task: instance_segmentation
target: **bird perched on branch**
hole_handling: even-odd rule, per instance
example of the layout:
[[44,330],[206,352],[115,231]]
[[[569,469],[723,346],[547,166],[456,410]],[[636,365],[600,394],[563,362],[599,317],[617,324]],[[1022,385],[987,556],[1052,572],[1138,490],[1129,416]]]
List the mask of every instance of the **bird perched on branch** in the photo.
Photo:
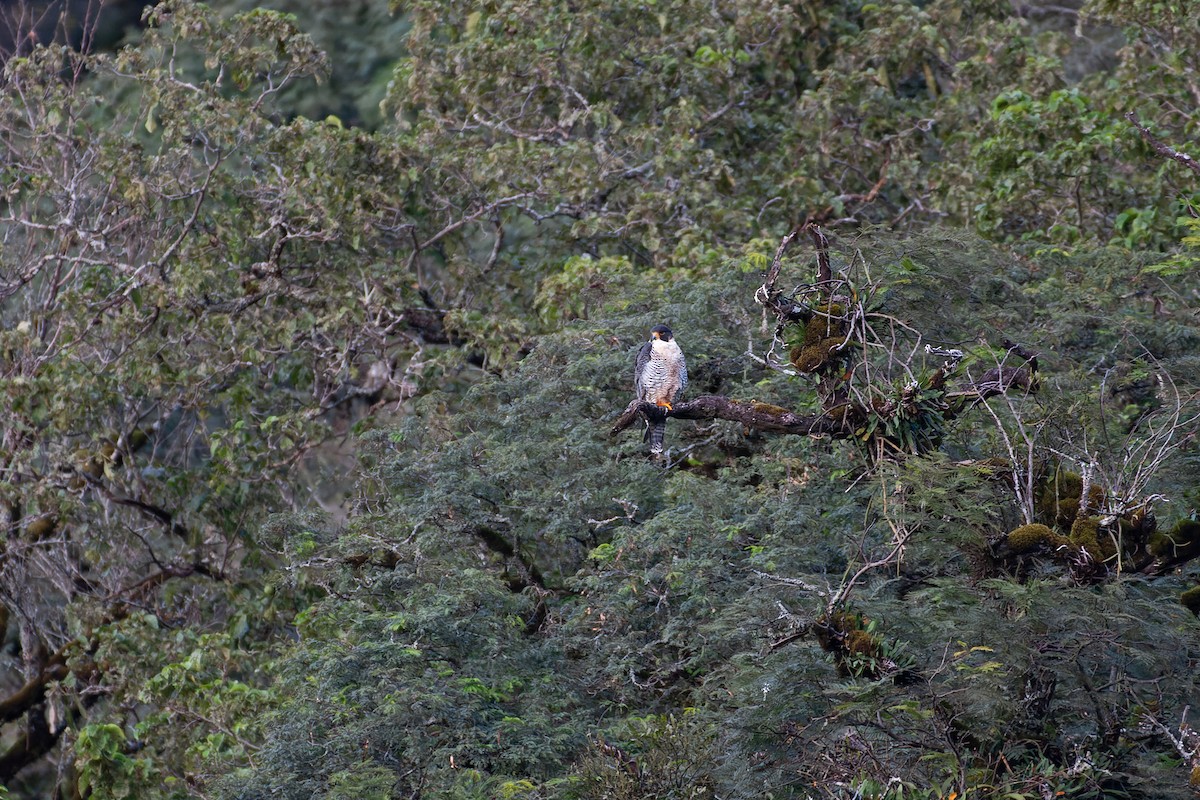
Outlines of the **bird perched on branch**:
[[[638,351],[635,362],[634,383],[637,400],[654,404],[659,409],[670,410],[686,389],[688,381],[687,369],[683,353],[669,327],[660,323],[651,329],[651,337]],[[650,442],[652,455],[662,454],[666,422],[665,411],[654,414],[648,414],[645,440]]]

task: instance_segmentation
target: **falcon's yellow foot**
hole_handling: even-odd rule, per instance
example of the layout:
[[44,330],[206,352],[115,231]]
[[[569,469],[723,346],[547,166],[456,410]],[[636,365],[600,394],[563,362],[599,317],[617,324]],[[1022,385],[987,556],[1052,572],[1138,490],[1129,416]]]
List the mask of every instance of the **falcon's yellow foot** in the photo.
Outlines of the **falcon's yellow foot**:
[[655,406],[667,409],[668,411],[673,410],[672,404],[668,401],[662,400],[658,400]]

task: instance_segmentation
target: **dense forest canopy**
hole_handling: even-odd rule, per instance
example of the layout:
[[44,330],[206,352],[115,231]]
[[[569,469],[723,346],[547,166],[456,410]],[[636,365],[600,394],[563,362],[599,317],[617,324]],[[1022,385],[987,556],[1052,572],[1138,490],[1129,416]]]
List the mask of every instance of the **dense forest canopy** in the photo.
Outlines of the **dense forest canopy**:
[[[1187,2],[1090,0],[1086,3],[610,0],[606,2],[167,1],[122,18],[128,4],[29,2],[5,8],[0,107],[0,621],[0,796],[75,798],[1187,798],[1200,792],[1200,736],[1193,727],[1200,645],[1200,462],[1200,276],[1200,19]],[[632,402],[632,356],[655,323],[672,327],[689,362],[690,390],[668,410]],[[635,432],[646,414],[667,417],[667,451],[653,459]]]

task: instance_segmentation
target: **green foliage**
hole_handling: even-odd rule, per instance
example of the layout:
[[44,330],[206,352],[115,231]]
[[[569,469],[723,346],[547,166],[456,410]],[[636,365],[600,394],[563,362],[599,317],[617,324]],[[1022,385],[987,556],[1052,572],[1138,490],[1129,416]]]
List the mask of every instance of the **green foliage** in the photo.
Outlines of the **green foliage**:
[[[1107,166],[1118,160],[1121,148],[1133,144],[1136,133],[1109,109],[1101,109],[1076,87],[1052,90],[1043,100],[1018,89],[997,96],[990,109],[993,134],[979,142],[973,152],[981,179],[982,196],[976,210],[976,227],[1000,238],[1013,234],[1013,228],[1040,241],[1071,242],[1084,238],[1103,237],[1112,226],[1111,210],[1132,202],[1137,198],[1123,182],[1116,182]],[[1132,244],[1144,243],[1154,217],[1151,210],[1125,226],[1126,239]],[[1011,216],[1018,206],[1025,210],[1016,221]]]
[[[323,558],[293,557],[295,579],[330,587],[330,595],[303,617],[300,643],[283,670],[276,696],[289,698],[267,722],[269,733],[255,770],[224,790],[227,797],[333,796],[338,774],[391,775],[404,794],[415,780],[445,796],[585,797],[754,796],[801,784],[818,796],[849,797],[839,786],[883,797],[929,797],[967,790],[982,797],[1035,796],[1045,787],[1079,796],[1118,796],[1151,785],[1164,796],[1186,797],[1186,775],[1170,766],[1168,752],[1140,735],[1139,709],[1194,702],[1189,663],[1196,648],[1195,627],[1169,580],[1062,580],[1068,560],[1051,558],[1041,570],[1008,570],[998,552],[1023,515],[1013,494],[1014,463],[1007,458],[957,460],[936,453],[875,468],[850,444],[756,435],[725,423],[668,423],[685,456],[666,469],[645,460],[634,437],[611,442],[603,423],[624,406],[631,352],[651,322],[669,318],[705,390],[795,408],[798,381],[740,357],[747,320],[732,298],[752,298],[754,285],[729,272],[671,283],[653,317],[615,298],[539,344],[515,369],[478,387],[456,406],[445,396],[427,396],[397,434],[368,437],[364,513],[319,546]],[[1010,311],[1036,317],[1029,302],[1060,257],[1050,254],[1001,292],[995,274],[964,273],[951,300],[967,327],[989,312],[982,297],[1014,297]],[[995,428],[1012,410],[960,419],[945,446],[973,455],[1005,452]],[[896,318],[928,314],[925,279],[918,271],[882,299]],[[956,253],[933,237],[907,243],[858,241],[869,265],[900,249],[920,258]],[[1121,300],[1079,283],[1062,289],[1046,315],[1068,314],[1078,291],[1108,303],[1089,312],[1109,314]],[[1048,359],[1047,386],[1073,388],[1072,360]],[[1083,406],[1050,399],[1034,415]],[[1087,341],[1109,353],[1121,334]],[[1083,484],[1063,472],[1063,497]],[[938,322],[952,335],[956,325],[943,308]],[[1054,418],[1064,435],[1079,419]],[[1159,694],[1168,683],[1184,696]],[[904,557],[887,559],[899,541]]]
[[1197,586],[1183,592],[1180,596],[1180,603],[1195,615],[1200,617],[1200,586]]
[[293,83],[280,89],[277,102],[287,110],[287,116],[302,116],[311,120],[322,120],[336,127],[377,128],[384,121],[379,105],[387,91],[394,67],[404,51],[397,44],[407,33],[409,26],[406,16],[389,14],[386,2],[367,0],[277,0],[265,5],[249,0],[224,0],[208,4],[225,14],[251,12],[264,7],[282,13],[301,30],[308,33],[317,47],[330,55],[327,72],[318,83]]
[[613,743],[597,736],[578,765],[578,786],[572,788],[572,796],[583,798],[634,800],[651,797],[675,800],[694,800],[711,796],[713,791],[708,766],[716,756],[714,726],[700,720],[694,711],[686,711],[678,716],[657,715],[627,720]]
[[[248,757],[247,732],[208,703],[222,703],[234,715],[250,716],[256,702],[232,702],[259,680],[221,682],[251,659],[246,652],[203,667],[226,675],[191,692],[169,684],[202,667],[186,655],[191,645],[206,659],[227,626],[235,638],[274,636],[292,610],[286,601],[272,622],[253,621],[264,563],[248,533],[300,487],[298,464],[325,439],[355,367],[383,357],[374,313],[398,295],[362,293],[364,284],[387,276],[379,230],[391,212],[395,155],[359,133],[298,119],[281,122],[276,92],[324,73],[327,59],[283,14],[256,10],[225,19],[204,6],[178,1],[153,8],[140,46],[112,55],[88,55],[42,47],[4,64],[0,138],[5,151],[3,216],[0,413],[5,431],[0,516],[13,546],[3,553],[16,566],[2,576],[5,609],[20,607],[20,658],[9,662],[17,686],[62,678],[53,659],[70,666],[72,678],[56,726],[36,721],[55,710],[23,703],[5,721],[53,731],[31,748],[35,758],[68,734],[65,719],[95,733],[76,742],[78,756],[92,765],[81,776],[94,793],[120,796],[157,775],[181,777],[205,760]],[[147,723],[176,735],[155,736],[156,750],[104,764],[112,729],[131,731],[140,701],[175,712]],[[184,672],[145,682],[182,661]]]
[[140,789],[154,783],[156,778],[149,763],[145,760],[131,757],[125,753],[129,745],[124,731],[120,726],[112,724],[88,725],[80,730],[75,744],[77,768],[79,772],[79,790],[99,800],[120,800],[141,795]]
[[[1195,700],[1193,595],[1169,573],[1194,570],[1194,394],[1200,379],[1195,315],[1196,177],[1124,122],[1128,111],[1182,151],[1193,140],[1200,31],[1186,3],[1090,1],[1075,15],[996,2],[605,2],[443,3],[290,3],[268,12],[245,0],[208,6],[173,0],[148,11],[146,31],[118,54],[31,47],[4,65],[1,117],[0,510],[6,531],[0,589],[12,687],[32,681],[40,694],[5,717],[4,779],[26,796],[60,795],[265,797],[898,797],[1187,796],[1185,771],[1157,728]],[[633,436],[611,441],[603,431],[628,400],[630,354],[649,326],[666,320],[681,336],[696,393],[748,399],[771,414],[834,412],[861,445],[764,435],[724,421],[670,422],[675,448],[664,468],[646,462]],[[838,289],[809,285],[812,314],[780,349],[752,300],[780,237],[808,218],[845,233],[831,253]],[[1022,364],[1006,339],[1039,356],[1037,399],[953,392]],[[350,476],[328,437],[386,396],[394,427],[354,439],[362,465]],[[305,499],[354,482],[353,507],[333,522],[309,511]],[[784,280],[811,280],[806,256],[784,257]],[[964,351],[953,367],[921,346]],[[62,769],[28,766],[57,747]]]
[[[1188,200],[1186,206],[1188,216],[1180,216],[1176,218],[1176,223],[1183,235],[1180,239],[1181,248],[1160,262],[1146,267],[1145,271],[1150,274],[1172,277],[1184,274],[1195,269],[1200,260],[1197,254],[1200,249],[1200,216],[1200,204],[1194,196]],[[1133,221],[1132,226],[1137,228],[1139,217]],[[1120,216],[1118,218],[1118,228],[1122,228]]]
[[[308,613],[300,630],[312,649],[280,673],[283,685],[291,687],[285,711],[271,721],[272,736],[258,758],[261,766],[252,779],[239,777],[229,785],[234,796],[253,797],[268,791],[299,797],[348,797],[352,786],[364,791],[404,791],[423,785],[447,793],[487,794],[502,784],[501,776],[545,778],[548,765],[557,763],[575,735],[564,723],[578,712],[577,701],[564,690],[565,664],[553,648],[524,639],[523,630],[536,611],[536,598],[514,594],[492,576],[469,568],[469,557],[456,565],[415,564],[372,580],[380,600],[356,606],[328,603]],[[425,582],[420,575],[432,569],[445,578],[439,585]]]

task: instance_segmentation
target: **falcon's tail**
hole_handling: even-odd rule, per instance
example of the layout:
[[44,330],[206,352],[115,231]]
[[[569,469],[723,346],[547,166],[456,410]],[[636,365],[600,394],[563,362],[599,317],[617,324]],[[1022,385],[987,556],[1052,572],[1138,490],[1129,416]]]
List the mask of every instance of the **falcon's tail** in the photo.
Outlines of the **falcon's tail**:
[[649,420],[647,424],[644,440],[650,443],[650,451],[652,455],[659,455],[663,452],[663,448],[666,426],[665,418],[660,420]]

